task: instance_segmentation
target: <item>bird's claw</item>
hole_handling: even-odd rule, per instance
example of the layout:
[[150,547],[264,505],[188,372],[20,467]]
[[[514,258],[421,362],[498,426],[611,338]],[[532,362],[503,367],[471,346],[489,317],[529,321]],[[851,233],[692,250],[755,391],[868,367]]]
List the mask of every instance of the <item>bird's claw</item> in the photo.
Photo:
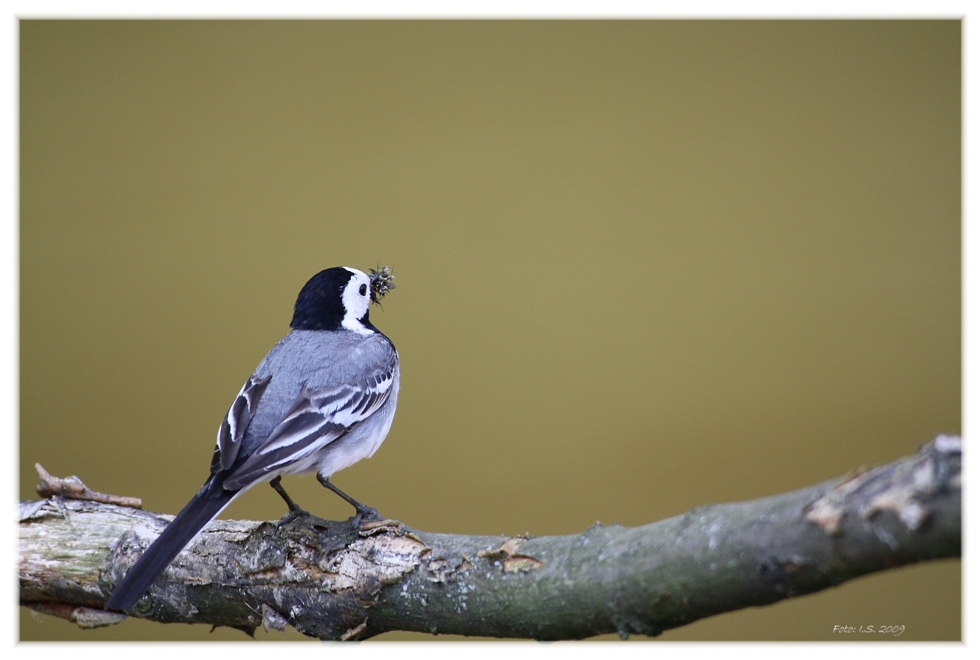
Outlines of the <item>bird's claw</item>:
[[377,509],[364,505],[362,505],[356,509],[356,513],[350,520],[349,530],[352,536],[356,536],[361,529],[364,523],[384,520],[384,517],[379,513]]

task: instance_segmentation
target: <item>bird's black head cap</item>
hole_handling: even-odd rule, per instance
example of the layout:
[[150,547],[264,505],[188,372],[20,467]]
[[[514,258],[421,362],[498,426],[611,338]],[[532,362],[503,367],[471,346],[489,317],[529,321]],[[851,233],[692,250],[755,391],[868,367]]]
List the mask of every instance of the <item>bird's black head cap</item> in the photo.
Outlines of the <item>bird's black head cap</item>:
[[[304,286],[298,296],[290,326],[295,329],[312,330],[336,330],[375,331],[369,320],[368,308],[370,286],[365,287],[357,286],[359,280],[364,279],[363,284],[369,282],[366,275],[356,270],[343,267],[334,267],[322,271],[313,276]],[[345,306],[345,291],[347,295]]]

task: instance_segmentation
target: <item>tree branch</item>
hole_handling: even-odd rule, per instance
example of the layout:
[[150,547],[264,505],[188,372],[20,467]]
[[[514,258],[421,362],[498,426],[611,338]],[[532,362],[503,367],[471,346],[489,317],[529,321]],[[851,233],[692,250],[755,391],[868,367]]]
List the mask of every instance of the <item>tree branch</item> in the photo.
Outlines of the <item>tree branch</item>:
[[[577,535],[536,538],[434,534],[410,529],[392,520],[366,526],[351,539],[346,523],[301,517],[288,522],[215,521],[176,559],[132,614],[159,622],[193,622],[229,626],[251,633],[260,625],[281,630],[287,623],[307,635],[323,639],[363,639],[392,630],[535,639],[576,639],[606,633],[654,635],[711,615],[818,591],[864,574],[924,560],[961,556],[961,443],[959,437],[939,436],[913,456],[791,493],[747,502],[704,506],[677,517],[636,528],[596,525]],[[118,622],[124,617],[100,609],[114,585],[171,518],[113,505],[57,498],[20,504],[20,598],[22,604],[90,627]]]

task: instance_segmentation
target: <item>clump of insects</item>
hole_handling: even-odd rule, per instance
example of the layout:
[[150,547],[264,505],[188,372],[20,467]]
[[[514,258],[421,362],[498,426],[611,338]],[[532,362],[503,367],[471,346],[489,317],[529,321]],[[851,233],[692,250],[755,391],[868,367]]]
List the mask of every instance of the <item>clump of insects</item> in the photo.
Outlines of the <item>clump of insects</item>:
[[369,273],[371,293],[371,299],[373,303],[379,304],[382,298],[390,291],[396,288],[393,281],[395,278],[388,266],[380,267],[378,270],[370,269]]

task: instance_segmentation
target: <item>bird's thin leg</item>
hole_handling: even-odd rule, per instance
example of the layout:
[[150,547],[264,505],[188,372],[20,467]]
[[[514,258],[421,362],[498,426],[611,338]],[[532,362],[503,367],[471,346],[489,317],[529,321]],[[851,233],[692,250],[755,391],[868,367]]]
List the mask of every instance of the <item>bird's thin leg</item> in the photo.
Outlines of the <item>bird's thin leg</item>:
[[270,485],[282,498],[288,506],[290,514],[306,516],[310,515],[309,513],[296,504],[281,485],[281,476],[277,476],[270,481]]
[[323,486],[332,491],[354,507],[356,512],[351,524],[351,529],[359,529],[362,521],[365,519],[371,519],[380,520],[383,518],[377,510],[372,507],[367,506],[353,499],[331,483],[328,478],[321,477],[321,475],[317,474],[317,479]]

